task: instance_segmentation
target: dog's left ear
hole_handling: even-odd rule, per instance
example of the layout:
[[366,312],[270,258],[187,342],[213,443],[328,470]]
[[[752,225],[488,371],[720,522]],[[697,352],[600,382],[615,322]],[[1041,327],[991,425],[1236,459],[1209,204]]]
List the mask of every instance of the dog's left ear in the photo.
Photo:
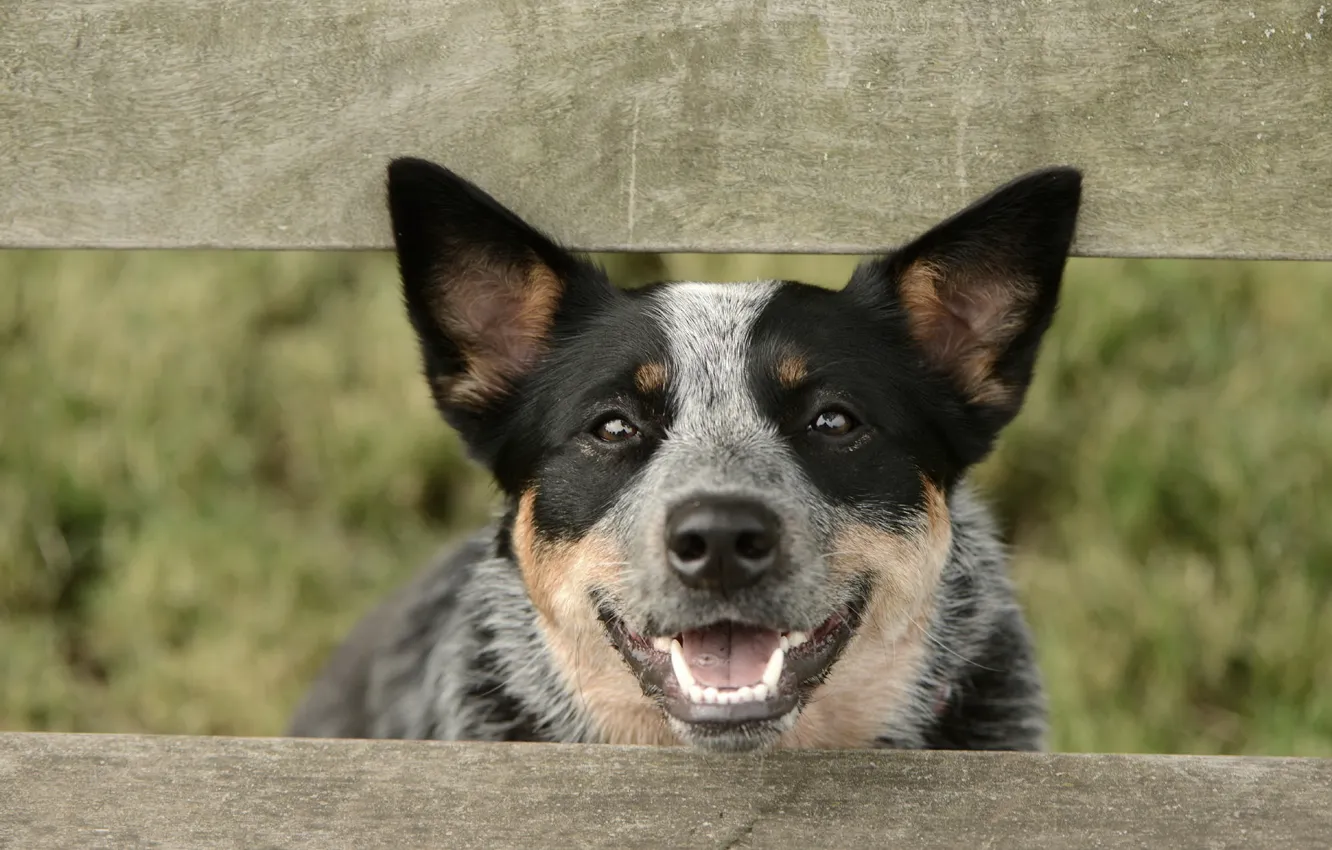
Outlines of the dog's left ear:
[[949,381],[963,403],[994,434],[1017,414],[1031,379],[1039,343],[1053,317],[1080,205],[1081,173],[1070,167],[1034,172],[1001,187],[891,255],[860,266],[844,291],[872,309],[888,308],[905,321],[907,330],[926,365]]

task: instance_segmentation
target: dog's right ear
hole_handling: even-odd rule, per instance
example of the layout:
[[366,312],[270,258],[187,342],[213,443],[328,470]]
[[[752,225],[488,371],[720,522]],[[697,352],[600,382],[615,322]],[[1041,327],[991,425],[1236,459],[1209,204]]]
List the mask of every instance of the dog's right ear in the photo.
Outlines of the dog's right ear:
[[406,307],[420,342],[426,376],[440,412],[472,443],[476,437],[471,426],[501,405],[548,351],[554,331],[569,307],[590,308],[596,300],[615,297],[615,291],[601,270],[567,252],[473,184],[442,167],[421,159],[403,158],[390,162],[387,180],[388,202]]

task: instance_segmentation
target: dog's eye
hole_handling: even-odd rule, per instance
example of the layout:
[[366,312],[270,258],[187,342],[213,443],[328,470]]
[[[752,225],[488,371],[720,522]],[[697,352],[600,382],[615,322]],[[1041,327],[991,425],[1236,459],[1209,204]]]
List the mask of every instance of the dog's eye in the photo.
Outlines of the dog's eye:
[[858,424],[856,420],[848,414],[838,410],[830,409],[821,412],[810,422],[809,427],[811,431],[829,436],[843,436],[854,430]]
[[604,442],[621,442],[638,436],[639,430],[634,424],[623,418],[617,416],[604,419],[593,431],[594,435]]

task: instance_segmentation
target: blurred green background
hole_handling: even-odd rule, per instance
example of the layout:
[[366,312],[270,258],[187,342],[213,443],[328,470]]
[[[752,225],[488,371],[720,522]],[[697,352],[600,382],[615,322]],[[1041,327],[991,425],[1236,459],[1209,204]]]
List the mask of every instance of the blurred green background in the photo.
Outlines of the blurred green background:
[[[437,547],[487,518],[494,494],[429,406],[388,254],[90,252],[0,252],[0,729],[275,735],[329,649],[370,605],[417,569]],[[1332,264],[1079,260],[1070,265],[1064,307],[1046,346],[1029,403],[978,477],[1003,519],[1051,693],[1056,750],[1332,755]],[[681,256],[604,258],[625,285],[659,277],[721,279],[780,276],[839,286],[854,258]]]

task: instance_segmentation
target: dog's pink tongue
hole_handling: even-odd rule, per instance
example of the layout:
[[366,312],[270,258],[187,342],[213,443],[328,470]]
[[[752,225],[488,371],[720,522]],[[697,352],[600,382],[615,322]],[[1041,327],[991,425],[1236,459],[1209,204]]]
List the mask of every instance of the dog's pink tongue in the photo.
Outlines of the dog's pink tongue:
[[737,688],[760,683],[771,654],[779,645],[781,635],[778,631],[735,624],[721,624],[703,629],[683,632],[681,638],[683,654],[696,682],[702,686]]

